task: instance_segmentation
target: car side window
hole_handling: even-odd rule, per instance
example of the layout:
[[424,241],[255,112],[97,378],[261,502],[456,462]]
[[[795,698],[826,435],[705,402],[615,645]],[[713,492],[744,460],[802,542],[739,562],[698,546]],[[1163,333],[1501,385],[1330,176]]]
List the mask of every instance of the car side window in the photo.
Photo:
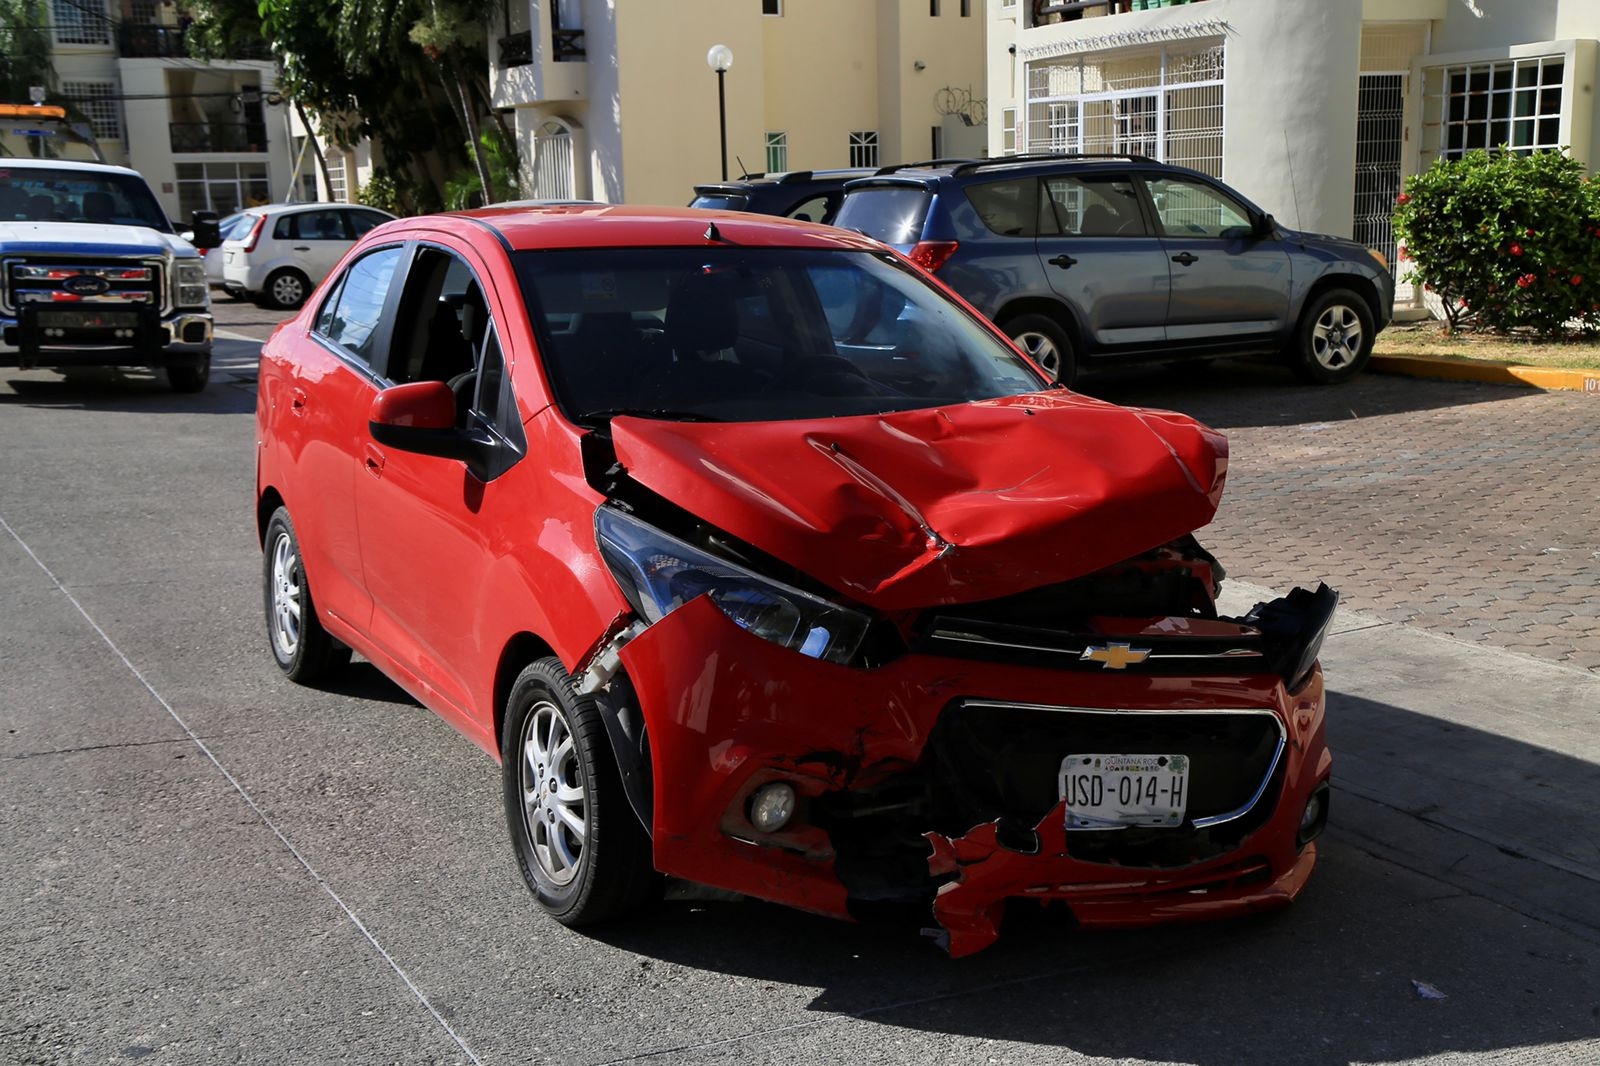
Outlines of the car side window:
[[343,241],[351,239],[345,224],[345,212],[335,209],[327,209],[297,213],[291,217],[294,223],[293,238],[300,240],[336,240]]
[[1253,231],[1249,213],[1242,205],[1208,185],[1192,180],[1151,176],[1144,179],[1165,235],[1219,238],[1235,238],[1247,236]]
[[786,213],[786,217],[815,222],[825,221],[828,215],[829,197],[825,195],[819,195],[806,200],[795,206]]
[[318,330],[328,340],[356,359],[370,365],[379,324],[391,283],[402,253],[402,247],[391,247],[376,251],[359,259],[345,274],[336,298],[324,307],[318,322]]
[[351,225],[354,237],[359,238],[383,223],[390,220],[386,217],[372,212],[360,211],[354,211],[348,213],[348,219]]
[[296,215],[283,215],[277,219],[273,228],[273,239],[283,240],[294,239],[296,232]]
[[1056,176],[1044,179],[1039,233],[1052,235],[1094,237],[1123,236],[1147,236],[1148,231],[1133,182],[1126,176],[1102,175]]
[[1036,201],[1036,183],[1034,178],[1023,178],[971,185],[966,188],[966,196],[986,227],[997,235],[1006,236],[1031,237],[1035,235]]

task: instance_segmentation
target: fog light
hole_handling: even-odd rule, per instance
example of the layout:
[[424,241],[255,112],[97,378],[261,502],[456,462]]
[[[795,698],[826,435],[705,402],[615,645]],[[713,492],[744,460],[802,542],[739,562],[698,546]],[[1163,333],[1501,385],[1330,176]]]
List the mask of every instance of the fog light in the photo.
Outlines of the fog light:
[[782,829],[791,819],[795,810],[795,791],[788,783],[775,782],[761,786],[755,793],[751,802],[750,816],[753,825],[762,832],[771,833]]
[[1302,814],[1297,834],[1297,842],[1303,846],[1319,836],[1325,827],[1328,814],[1329,788],[1325,784],[1314,791],[1308,800]]

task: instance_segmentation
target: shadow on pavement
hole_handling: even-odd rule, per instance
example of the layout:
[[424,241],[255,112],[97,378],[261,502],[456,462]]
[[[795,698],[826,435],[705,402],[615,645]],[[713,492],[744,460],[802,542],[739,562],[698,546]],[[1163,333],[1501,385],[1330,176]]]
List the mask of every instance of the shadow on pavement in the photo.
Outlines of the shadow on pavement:
[[[1063,908],[1011,909],[998,945],[970,959],[952,961],[912,930],[835,922],[756,902],[670,901],[646,919],[596,934],[613,945],[661,960],[756,981],[821,987],[809,1009],[836,1016],[818,1022],[862,1021],[920,1032],[1055,1046],[1084,1056],[1197,1064],[1393,1062],[1463,1053],[1495,1053],[1600,1038],[1600,937],[1580,940],[1532,915],[1555,896],[1600,933],[1600,892],[1588,881],[1475,837],[1472,811],[1540,791],[1563,798],[1546,812],[1549,822],[1567,819],[1576,797],[1600,795],[1600,765],[1370,700],[1335,695],[1332,716],[1337,728],[1333,821],[1310,885],[1295,907],[1276,914],[1204,925],[1125,932],[1076,931]],[[1468,872],[1496,862],[1517,862],[1507,907],[1484,897]],[[1441,737],[1439,762],[1392,786],[1396,768]],[[1466,812],[1462,832],[1421,818],[1453,808]],[[1339,742],[1352,751],[1350,793],[1340,785]],[[1419,832],[1442,837],[1439,846],[1413,847]],[[1547,825],[1536,836],[1557,836],[1560,826]]]
[[255,410],[255,384],[239,382],[232,373],[214,371],[206,388],[199,393],[183,394],[172,391],[163,372],[136,368],[82,368],[61,373],[48,371],[8,372],[17,376],[6,379],[0,371],[0,383],[12,391],[0,393],[0,405],[71,408],[153,414],[247,414]]
[[1179,364],[1123,368],[1088,374],[1078,380],[1077,391],[1121,405],[1166,408],[1186,413],[1218,429],[1333,422],[1390,414],[1523,399],[1536,394],[1530,390],[1462,382],[1432,381],[1366,372],[1345,385],[1315,386],[1302,384],[1287,368],[1266,362],[1237,359],[1219,361],[1204,368]]

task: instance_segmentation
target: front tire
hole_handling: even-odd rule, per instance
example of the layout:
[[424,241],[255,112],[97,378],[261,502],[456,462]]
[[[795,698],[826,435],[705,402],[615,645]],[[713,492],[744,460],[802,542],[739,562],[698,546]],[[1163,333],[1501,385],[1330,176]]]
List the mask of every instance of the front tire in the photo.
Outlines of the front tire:
[[550,656],[532,663],[517,677],[508,700],[502,733],[502,777],[505,812],[519,869],[542,909],[569,928],[596,924],[640,909],[653,895],[659,882],[652,865],[651,841],[629,805],[600,713],[592,697],[581,696],[559,660]]
[[307,685],[329,678],[347,665],[351,657],[351,649],[335,641],[321,625],[301,563],[302,558],[295,531],[286,508],[279,507],[270,518],[265,537],[263,584],[264,604],[269,641],[276,662],[290,680]]
[[308,278],[298,270],[285,268],[275,271],[266,278],[262,293],[262,302],[270,307],[282,310],[292,310],[301,306],[310,293],[311,287]]
[[166,368],[166,374],[171,388],[177,393],[196,393],[204,390],[208,382],[212,356],[208,353],[192,361],[170,364]]
[[1041,314],[1023,314],[1008,319],[1001,327],[1014,344],[1038,364],[1055,383],[1070,388],[1075,380],[1077,371],[1075,354],[1072,343],[1065,330],[1053,319]]
[[1375,340],[1375,329],[1372,313],[1363,298],[1349,289],[1333,289],[1319,295],[1308,306],[1302,316],[1291,344],[1289,359],[1292,369],[1305,382],[1317,384],[1336,384],[1353,379],[1369,361]]

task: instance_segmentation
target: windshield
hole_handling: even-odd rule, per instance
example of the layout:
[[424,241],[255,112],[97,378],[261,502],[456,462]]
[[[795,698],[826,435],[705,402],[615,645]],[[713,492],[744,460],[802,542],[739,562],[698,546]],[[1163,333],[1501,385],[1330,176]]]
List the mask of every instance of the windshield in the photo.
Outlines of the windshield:
[[741,194],[730,192],[699,192],[688,206],[703,209],[741,211],[745,210],[747,203],[747,197]]
[[0,164],[0,221],[79,222],[101,225],[127,225],[145,227],[171,233],[170,221],[142,179],[135,175],[110,172],[89,172],[71,169],[7,168]]
[[722,247],[529,251],[514,256],[559,405],[573,420],[594,425],[620,413],[685,420],[750,421],[801,419],[925,408],[1038,391],[1048,385],[1011,348],[933,286],[886,253]]

